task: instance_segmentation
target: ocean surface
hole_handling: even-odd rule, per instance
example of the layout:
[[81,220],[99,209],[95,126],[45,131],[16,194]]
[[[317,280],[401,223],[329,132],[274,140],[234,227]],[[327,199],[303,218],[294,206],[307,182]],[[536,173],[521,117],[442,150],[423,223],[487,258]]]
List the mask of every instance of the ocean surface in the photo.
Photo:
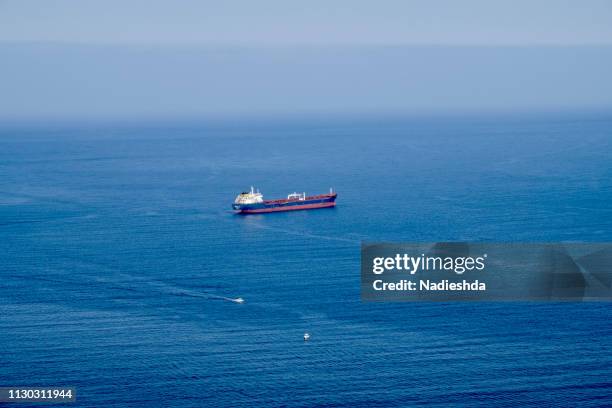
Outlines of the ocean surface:
[[[78,407],[148,406],[215,407],[294,406],[394,407],[427,404],[443,406],[612,406],[612,303],[361,303],[360,296],[359,250],[361,241],[612,241],[612,115],[578,113],[558,115],[291,120],[217,122],[15,125],[0,127],[0,386],[76,386]],[[333,187],[339,195],[336,209],[243,216],[233,214],[229,206],[237,194],[253,185],[271,199],[293,192],[322,193]],[[312,335],[310,342],[303,342],[304,331]],[[230,300],[243,297],[244,305]]]

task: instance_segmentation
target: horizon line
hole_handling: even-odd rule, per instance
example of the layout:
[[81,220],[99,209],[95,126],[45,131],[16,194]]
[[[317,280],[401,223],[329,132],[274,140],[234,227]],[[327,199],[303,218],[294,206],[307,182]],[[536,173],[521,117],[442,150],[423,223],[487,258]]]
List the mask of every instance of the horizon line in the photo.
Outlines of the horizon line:
[[594,43],[554,43],[550,42],[534,43],[452,43],[391,42],[374,42],[370,43],[336,42],[323,43],[315,42],[275,43],[244,43],[240,42],[224,43],[194,42],[146,42],[134,41],[122,42],[84,41],[72,40],[68,41],[54,40],[10,40],[0,39],[0,45],[31,45],[66,46],[122,47],[177,48],[202,48],[217,49],[221,48],[248,49],[276,49],[299,48],[407,48],[411,47],[420,48],[548,48],[597,48],[612,47],[612,42]]
[[314,111],[288,112],[268,112],[250,113],[242,112],[215,114],[211,113],[176,115],[141,115],[135,114],[123,116],[117,115],[80,117],[60,116],[0,117],[0,126],[14,126],[29,125],[36,126],[70,124],[126,124],[148,122],[154,124],[198,123],[207,122],[213,123],[242,122],[280,122],[300,120],[313,120],[317,121],[338,120],[350,120],[357,123],[379,120],[392,120],[438,118],[467,119],[504,117],[508,118],[517,117],[565,116],[569,119],[586,116],[595,117],[605,117],[612,116],[612,106],[580,107],[527,109],[455,110],[404,111],[398,110],[364,112],[355,110],[351,112],[318,112]]

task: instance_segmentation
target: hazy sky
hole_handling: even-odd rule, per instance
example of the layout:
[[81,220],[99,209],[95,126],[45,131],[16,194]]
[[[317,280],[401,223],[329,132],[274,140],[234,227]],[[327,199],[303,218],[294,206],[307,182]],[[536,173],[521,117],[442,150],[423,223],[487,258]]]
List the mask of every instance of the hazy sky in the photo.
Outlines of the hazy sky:
[[0,119],[141,117],[321,113],[447,112],[505,110],[612,109],[612,1],[479,1],[475,0],[425,1],[288,1],[133,1],[0,0]]
[[612,1],[604,0],[331,0],[290,1],[284,0],[205,1],[157,0],[0,0],[0,39],[7,41],[53,41],[86,43],[193,44],[483,44],[558,44],[612,44]]

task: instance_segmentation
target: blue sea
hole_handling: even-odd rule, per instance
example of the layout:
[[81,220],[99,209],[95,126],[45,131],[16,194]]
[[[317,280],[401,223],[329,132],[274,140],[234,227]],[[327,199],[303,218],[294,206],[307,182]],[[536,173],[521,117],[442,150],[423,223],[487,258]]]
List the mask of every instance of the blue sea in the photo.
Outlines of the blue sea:
[[[492,241],[497,242],[612,241],[612,115],[576,112],[564,114],[353,118],[296,118],[223,121],[64,123],[1,126],[0,137],[0,386],[72,386],[77,388],[77,406],[88,407],[259,407],[398,407],[428,404],[434,406],[612,406],[612,303],[363,303],[360,299],[360,242],[365,241]],[[232,214],[231,201],[253,184],[268,198],[280,198],[291,192],[324,193],[332,186],[339,194],[335,209],[243,216]],[[231,301],[242,296],[244,304]]]

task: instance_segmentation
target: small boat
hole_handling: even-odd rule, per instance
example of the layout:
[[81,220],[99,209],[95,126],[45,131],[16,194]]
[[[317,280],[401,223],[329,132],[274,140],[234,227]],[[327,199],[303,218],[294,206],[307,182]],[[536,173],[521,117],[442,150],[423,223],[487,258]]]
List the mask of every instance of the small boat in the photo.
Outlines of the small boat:
[[239,297],[235,299],[233,299],[234,302],[239,303],[241,304],[245,302],[243,298]]
[[238,195],[233,203],[232,208],[238,213],[244,214],[263,213],[287,211],[316,209],[334,207],[336,203],[337,194],[330,188],[329,193],[312,196],[306,196],[306,193],[299,193],[295,192],[288,195],[286,199],[264,200],[262,194],[252,186],[250,192],[244,192]]
[[304,341],[308,341],[310,338],[310,337],[309,333],[305,333],[303,337],[304,339]]

